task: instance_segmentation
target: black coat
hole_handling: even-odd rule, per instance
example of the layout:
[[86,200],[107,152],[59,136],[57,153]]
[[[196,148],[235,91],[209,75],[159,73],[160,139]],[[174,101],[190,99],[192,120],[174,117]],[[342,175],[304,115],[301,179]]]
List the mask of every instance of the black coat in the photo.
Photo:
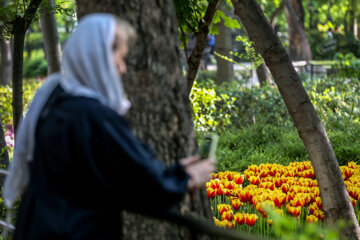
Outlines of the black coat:
[[53,240],[57,239],[88,240],[96,240],[119,239],[121,230],[120,213],[122,209],[140,212],[149,210],[165,210],[179,202],[187,191],[187,184],[189,177],[181,165],[177,165],[167,168],[155,158],[153,152],[135,137],[125,119],[96,100],[90,98],[69,96],[58,86],[51,96],[43,110],[37,125],[35,138],[36,142],[34,161],[30,165],[31,176],[29,186],[22,199],[16,223],[15,239]]

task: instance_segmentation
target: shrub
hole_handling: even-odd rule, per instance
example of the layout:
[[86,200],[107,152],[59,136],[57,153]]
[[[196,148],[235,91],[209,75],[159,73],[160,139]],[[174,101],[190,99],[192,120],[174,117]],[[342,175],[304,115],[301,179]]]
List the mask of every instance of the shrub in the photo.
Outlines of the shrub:
[[24,78],[28,78],[43,77],[47,75],[47,63],[45,59],[43,58],[33,58],[35,59],[31,59],[24,61],[24,69],[23,74]]
[[[13,114],[12,107],[12,90],[11,86],[0,86],[0,100],[1,104],[0,107],[0,111],[1,121],[3,122],[3,126],[5,126],[9,124],[12,124],[12,118]],[[23,89],[23,97],[24,111],[26,111],[30,102],[34,95],[37,88],[38,88],[42,82],[31,79],[28,80],[24,80]]]

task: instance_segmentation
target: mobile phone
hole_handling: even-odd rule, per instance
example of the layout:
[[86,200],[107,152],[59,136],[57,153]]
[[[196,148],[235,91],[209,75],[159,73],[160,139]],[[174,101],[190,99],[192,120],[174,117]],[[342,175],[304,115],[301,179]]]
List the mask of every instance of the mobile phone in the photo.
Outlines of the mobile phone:
[[207,159],[209,158],[216,159],[216,150],[219,136],[215,134],[211,134],[213,135],[208,135],[202,138],[200,144],[199,151],[200,155],[200,159]]

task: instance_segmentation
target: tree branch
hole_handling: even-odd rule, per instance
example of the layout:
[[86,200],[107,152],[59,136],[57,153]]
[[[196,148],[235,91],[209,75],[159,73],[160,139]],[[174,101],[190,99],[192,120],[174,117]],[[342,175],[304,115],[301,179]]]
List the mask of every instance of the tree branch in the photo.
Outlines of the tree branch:
[[270,22],[273,27],[274,27],[275,18],[281,13],[284,7],[284,1],[282,1],[278,8],[271,14],[270,18]]
[[196,39],[196,43],[194,49],[191,54],[188,60],[187,61],[189,69],[188,71],[187,80],[187,85],[188,93],[190,94],[191,89],[198,70],[200,63],[203,51],[204,51],[206,44],[207,36],[209,32],[209,27],[211,23],[218,5],[219,1],[220,0],[215,0],[208,4],[203,20],[199,24],[199,30],[195,35]]
[[25,32],[29,27],[36,13],[39,6],[42,1],[43,0],[32,0],[25,11],[24,17],[25,21],[24,30]]

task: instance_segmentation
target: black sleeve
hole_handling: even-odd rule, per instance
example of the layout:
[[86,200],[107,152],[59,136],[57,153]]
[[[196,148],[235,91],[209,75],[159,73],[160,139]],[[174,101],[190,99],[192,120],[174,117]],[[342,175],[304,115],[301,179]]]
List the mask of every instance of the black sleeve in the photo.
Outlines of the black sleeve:
[[123,209],[131,210],[168,208],[179,202],[183,197],[187,191],[187,185],[189,176],[181,165],[177,164],[167,168],[159,161],[155,157],[152,151],[145,147],[134,135],[124,118],[116,114],[106,113],[93,122],[91,132],[89,149],[93,155],[89,160],[92,168],[96,175],[107,189],[113,194],[118,197]]

